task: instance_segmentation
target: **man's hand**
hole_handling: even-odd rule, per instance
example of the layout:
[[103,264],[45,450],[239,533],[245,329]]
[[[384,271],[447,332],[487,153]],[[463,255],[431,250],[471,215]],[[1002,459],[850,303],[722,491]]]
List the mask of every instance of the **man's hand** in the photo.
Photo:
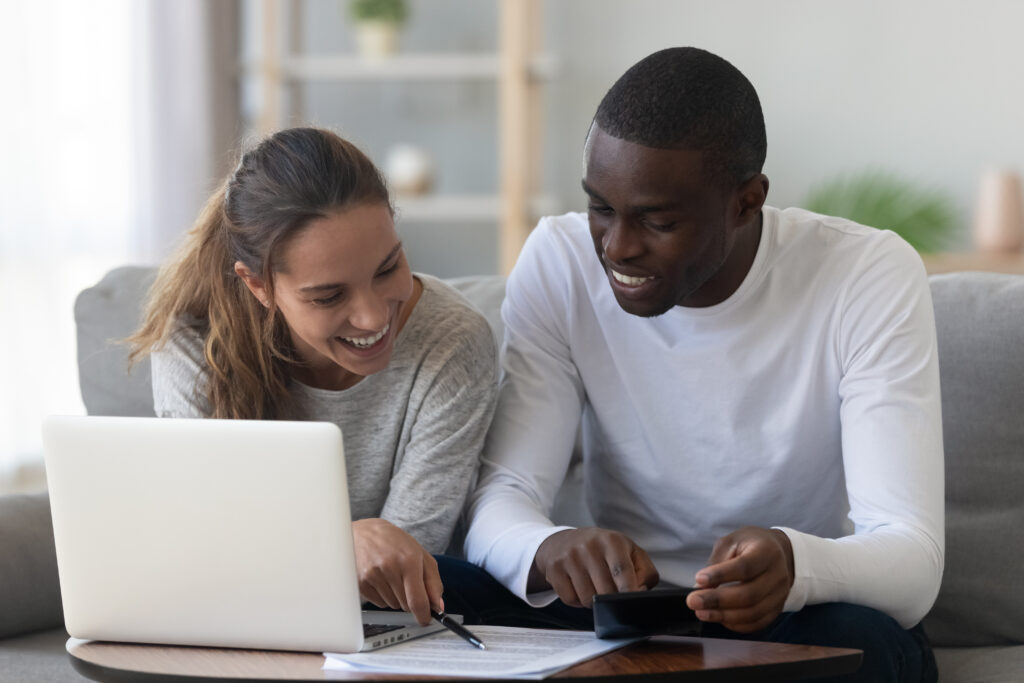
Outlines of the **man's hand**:
[[794,564],[792,547],[788,538],[782,531],[753,527],[746,527],[719,539],[714,546],[708,566],[697,572],[696,589],[687,598],[687,604],[702,621],[717,622],[735,632],[750,633],[768,626],[781,612],[794,580]]
[[595,594],[634,591],[652,587],[658,582],[658,573],[646,552],[622,533],[590,527],[560,531],[547,538],[538,548],[530,574],[529,587],[530,592],[543,589],[547,585],[554,589],[560,599],[567,605],[590,607]]
[[379,607],[387,607],[411,612],[422,626],[428,624],[431,618],[430,608],[443,612],[442,592],[443,588],[436,561],[411,535],[383,519],[370,518],[352,522],[356,562],[360,592],[363,597]]

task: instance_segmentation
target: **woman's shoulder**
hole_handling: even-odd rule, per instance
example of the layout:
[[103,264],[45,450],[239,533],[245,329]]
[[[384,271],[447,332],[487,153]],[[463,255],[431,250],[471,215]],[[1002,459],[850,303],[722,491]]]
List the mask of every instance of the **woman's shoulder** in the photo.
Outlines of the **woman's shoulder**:
[[403,345],[421,354],[450,357],[460,356],[463,360],[496,364],[497,350],[495,335],[485,317],[456,288],[433,276],[417,273],[415,277],[423,283],[423,291],[402,334]]
[[171,377],[181,381],[195,383],[209,372],[205,349],[208,330],[204,323],[197,319],[183,316],[179,318],[163,343],[154,349],[151,354],[152,371],[154,382]]
[[203,395],[203,387],[209,372],[205,354],[206,328],[200,321],[189,318],[179,318],[165,342],[151,353],[151,374],[153,387],[154,409],[157,415],[167,417],[197,417],[210,414],[209,407]]
[[154,351],[154,355],[159,354],[174,357],[186,357],[194,359],[201,359],[205,362],[205,344],[208,328],[202,320],[186,315],[182,315],[177,318],[169,334],[161,346]]
[[434,276],[416,273],[416,277],[423,283],[423,292],[413,313],[419,318],[417,322],[427,328],[440,328],[446,334],[461,330],[471,333],[487,333],[493,335],[489,324],[481,311],[468,300],[465,295],[450,284]]

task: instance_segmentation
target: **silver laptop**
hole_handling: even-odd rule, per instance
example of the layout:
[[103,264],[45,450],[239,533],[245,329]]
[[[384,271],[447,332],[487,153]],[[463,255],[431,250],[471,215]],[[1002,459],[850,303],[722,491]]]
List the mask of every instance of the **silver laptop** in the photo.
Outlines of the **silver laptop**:
[[[342,434],[336,424],[307,422],[51,416],[41,426],[66,627],[72,637],[93,640],[306,651],[354,652],[371,649],[444,629],[439,623],[420,628],[411,615],[398,612],[362,612],[355,565]],[[377,622],[372,635],[364,636],[364,622]]]

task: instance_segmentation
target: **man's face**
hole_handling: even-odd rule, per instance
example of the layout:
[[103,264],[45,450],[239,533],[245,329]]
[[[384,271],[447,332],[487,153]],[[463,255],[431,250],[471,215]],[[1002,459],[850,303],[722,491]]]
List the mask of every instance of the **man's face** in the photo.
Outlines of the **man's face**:
[[661,315],[677,305],[701,307],[723,302],[738,286],[746,272],[738,273],[729,260],[740,219],[750,220],[750,213],[739,211],[738,193],[712,181],[705,172],[703,154],[699,151],[650,148],[610,136],[594,124],[586,145],[583,189],[589,195],[588,218],[594,245],[619,305],[630,314],[647,317]]

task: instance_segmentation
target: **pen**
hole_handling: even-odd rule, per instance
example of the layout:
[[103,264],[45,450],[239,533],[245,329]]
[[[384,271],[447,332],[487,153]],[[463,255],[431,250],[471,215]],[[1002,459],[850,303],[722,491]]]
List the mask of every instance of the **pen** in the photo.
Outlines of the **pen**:
[[481,640],[455,620],[443,612],[439,613],[431,609],[431,616],[448,629],[474,646],[482,650],[487,649]]

